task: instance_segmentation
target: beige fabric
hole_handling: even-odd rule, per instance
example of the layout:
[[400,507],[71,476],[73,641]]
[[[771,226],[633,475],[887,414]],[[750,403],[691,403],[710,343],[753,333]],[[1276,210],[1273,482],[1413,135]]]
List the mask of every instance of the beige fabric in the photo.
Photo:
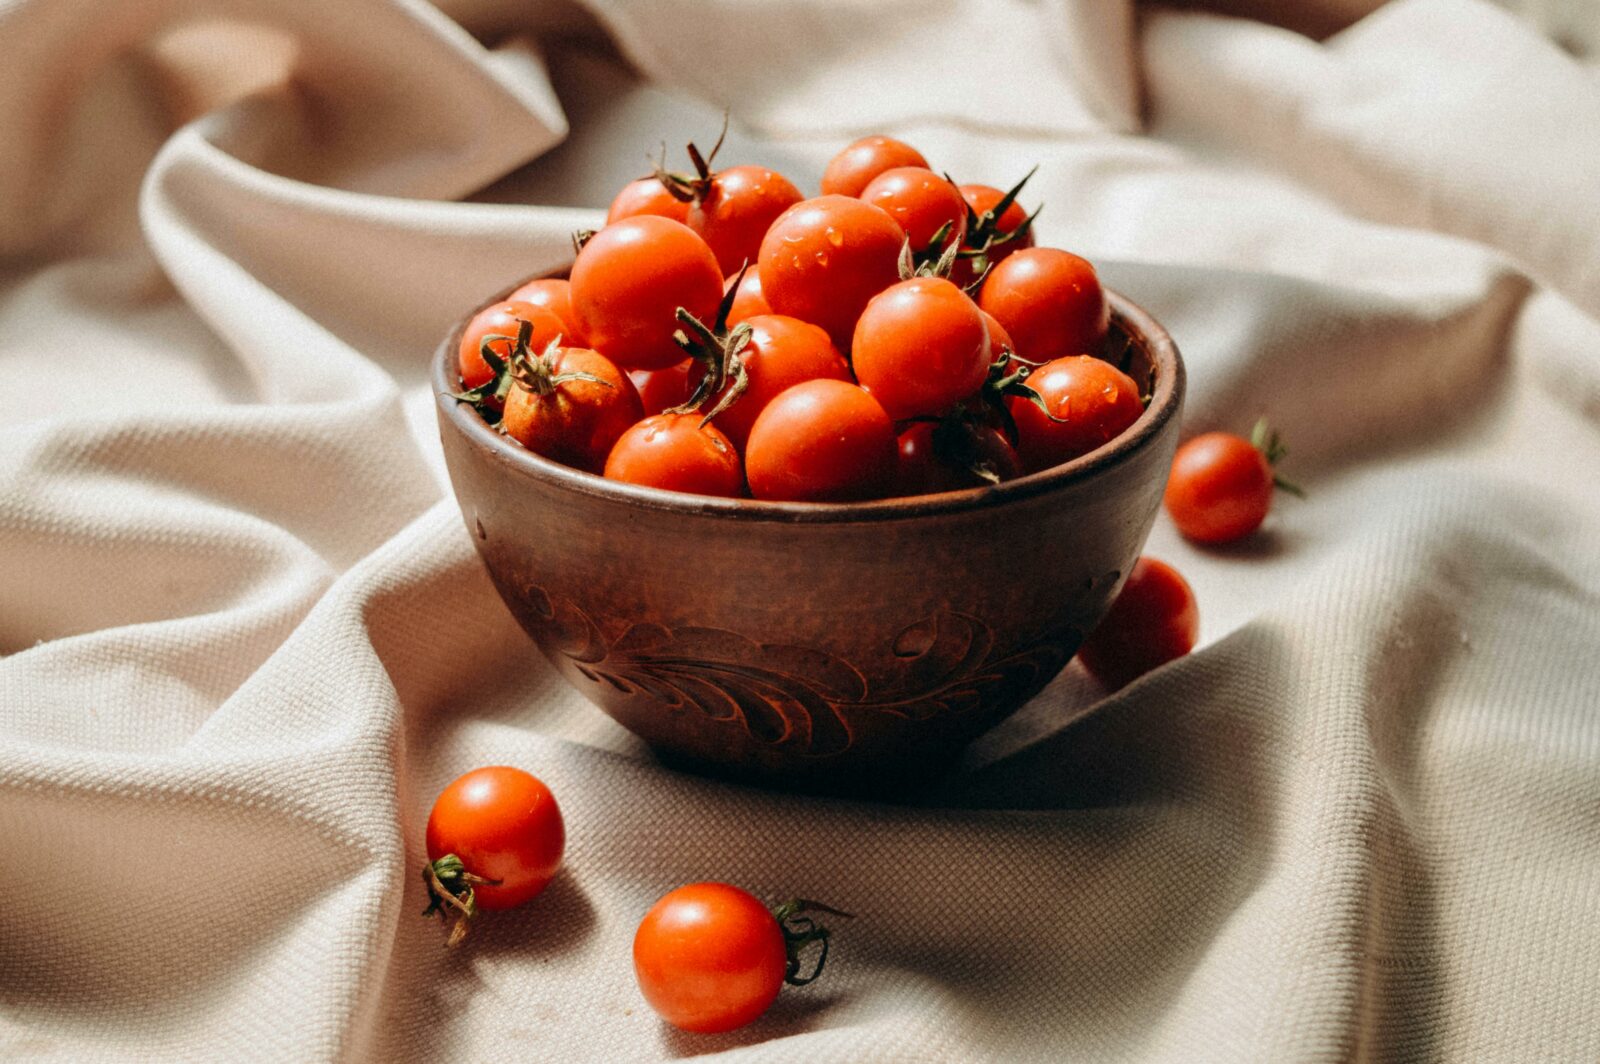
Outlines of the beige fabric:
[[[0,6],[0,1056],[52,1060],[646,1060],[720,1051],[735,1060],[1594,1061],[1600,1054],[1600,78],[1584,50],[1600,40],[1592,7],[1527,3],[1528,22],[1476,0],[1399,0],[1329,39],[1201,13],[1130,12],[1123,4],[591,1],[589,5],[460,3],[448,16],[418,0],[25,0]],[[1189,574],[1202,602],[1204,647],[1111,699],[1076,669],[975,750],[937,809],[786,798],[673,775],[551,676],[495,599],[444,487],[423,368],[437,336],[484,293],[562,261],[568,237],[659,142],[709,136],[725,103],[737,117],[727,157],[770,161],[810,184],[843,137],[877,128],[902,134],[956,174],[1003,184],[1037,160],[1042,237],[1081,250],[1171,326],[1190,360],[1190,431],[1274,415],[1309,491],[1248,545],[1202,553],[1159,522],[1149,549]],[[628,948],[639,915],[666,888],[713,876],[776,899],[794,891],[854,910],[827,978],[733,1036],[697,1039],[662,1027],[635,992]],[[567,868],[546,895],[447,955],[414,875],[431,796],[461,770],[498,761],[526,766],[554,786],[570,825]],[[611,37],[643,76],[602,52]]]

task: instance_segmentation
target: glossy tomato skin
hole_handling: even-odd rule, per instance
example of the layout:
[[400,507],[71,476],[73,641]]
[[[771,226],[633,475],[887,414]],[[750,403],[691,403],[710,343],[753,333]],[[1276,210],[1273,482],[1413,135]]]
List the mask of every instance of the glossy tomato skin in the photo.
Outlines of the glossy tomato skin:
[[857,385],[837,380],[811,380],[789,388],[765,405],[751,430],[746,451],[746,473],[753,496],[762,500],[841,502],[883,497],[891,487],[897,461],[896,438],[892,422],[876,399]]
[[563,323],[562,342],[564,346],[583,347],[588,346],[572,309],[569,280],[557,278],[545,278],[531,281],[511,293],[507,298],[508,302],[523,302],[544,308],[557,316]]
[[456,779],[437,797],[426,827],[426,847],[430,862],[452,853],[459,857],[468,873],[502,881],[499,885],[479,885],[474,888],[478,908],[486,910],[508,909],[523,903],[540,893],[559,870],[565,839],[564,822],[553,794],[544,783],[523,770],[503,765],[476,769]]
[[694,387],[696,363],[687,358],[681,362],[659,370],[634,370],[627,373],[637,390],[642,404],[644,417],[662,413],[670,408],[682,405],[688,401]]
[[966,203],[957,187],[944,177],[922,167],[902,167],[886,171],[872,180],[861,193],[860,199],[887,212],[901,228],[915,252],[931,249],[935,233],[946,224],[951,228],[939,248],[944,249],[952,242],[960,243],[966,233]]
[[1201,434],[1183,444],[1176,453],[1163,500],[1175,524],[1186,537],[1201,543],[1220,544],[1243,538],[1256,530],[1270,511],[1274,490],[1274,474],[1265,456],[1247,440],[1229,433],[1215,432]]
[[1195,597],[1188,583],[1173,567],[1153,558],[1138,558],[1116,600],[1095,630],[1090,633],[1077,653],[1083,665],[1107,687],[1117,689],[1148,671],[1190,652],[1198,639],[1199,617]]
[[632,426],[619,438],[604,466],[606,478],[678,492],[723,497],[737,497],[743,493],[744,480],[739,455],[730,440],[714,425],[701,426],[701,413],[661,414],[648,417]]
[[[979,309],[988,332],[992,357],[991,361],[998,361],[1003,354],[1015,354],[1015,347],[1013,341],[1002,325],[990,313]],[[1014,370],[1018,367],[1013,363],[1009,368]]]
[[899,280],[899,252],[904,239],[901,229],[886,213],[858,199],[839,196],[824,196],[798,203],[779,216],[763,240],[759,260],[762,290],[773,311],[822,326],[841,350],[848,348],[858,316],[872,297]]
[[[997,205],[1006,193],[988,185],[970,184],[959,186],[960,193],[975,215],[980,216]],[[1035,246],[1035,238],[1031,228],[1022,236],[993,246],[986,254],[991,267],[1019,250]],[[1020,203],[1014,202],[995,220],[999,234],[1010,233],[1026,221],[1027,213]],[[970,285],[976,278],[969,259],[957,259],[950,278],[963,287]]]
[[1017,346],[1017,354],[1036,363],[1071,355],[1098,351],[1109,328],[1109,307],[1094,267],[1083,258],[1055,248],[1025,248],[1010,255],[991,270],[979,293],[979,305],[1000,321]]
[[[537,356],[548,344],[564,335],[565,326],[561,319],[545,308],[521,301],[505,301],[483,309],[469,321],[462,335],[458,349],[458,370],[464,388],[475,388],[489,382],[494,372],[482,358],[481,346],[484,336],[500,334],[513,337],[517,335],[520,321],[527,321],[532,327],[528,348]],[[507,340],[493,342],[490,347],[503,359],[510,358],[513,342]]]
[[622,187],[610,205],[606,220],[608,226],[626,218],[642,216],[653,216],[664,217],[682,223],[686,222],[690,204],[672,196],[660,180],[652,176],[635,180]]
[[852,363],[859,383],[877,399],[892,419],[942,415],[980,390],[986,378],[992,357],[987,329],[980,309],[952,282],[938,277],[916,277],[896,283],[871,299],[857,321],[852,344]]
[[580,326],[592,347],[624,369],[660,369],[682,361],[685,353],[672,337],[681,327],[675,315],[680,306],[704,322],[712,322],[721,300],[723,280],[714,255],[702,239],[682,224],[663,217],[639,216],[612,223],[593,236],[579,253],[571,271],[571,299]]
[[[989,482],[967,468],[952,462],[935,447],[936,424],[928,422],[916,422],[901,433],[898,440],[898,461],[894,493],[903,497],[962,490],[983,486]],[[986,461],[1003,482],[1022,475],[1021,465],[1014,449],[998,429],[987,425],[972,425],[975,456]]]
[[716,417],[715,423],[742,452],[746,448],[751,430],[758,416],[772,400],[792,386],[814,379],[828,379],[847,382],[851,381],[850,368],[825,331],[815,325],[782,315],[769,314],[750,317],[751,337],[740,355],[747,374],[747,387],[735,402]]
[[787,970],[787,951],[783,933],[773,915],[749,893],[725,883],[708,882],[685,885],[665,895],[650,909],[639,926],[633,944],[635,975],[645,999],[664,1020],[683,1030],[701,1033],[720,1033],[744,1026],[766,1012],[782,988]]
[[881,135],[862,138],[852,143],[835,155],[826,168],[820,185],[822,194],[857,197],[874,178],[888,170],[900,167],[928,167],[927,161],[916,149],[900,141]]
[[764,236],[774,220],[787,209],[805,197],[783,174],[761,166],[743,165],[724,169],[713,176],[704,195],[690,206],[685,224],[701,236],[712,249],[725,276],[734,276],[746,262],[755,263]]
[[1045,400],[1051,414],[1065,422],[1052,421],[1028,399],[1011,396],[1006,401],[1018,428],[1018,452],[1026,469],[1031,473],[1066,462],[1101,446],[1122,433],[1142,415],[1144,408],[1137,386],[1127,375],[1105,361],[1085,355],[1057,359],[1034,370],[1024,383]]
[[537,394],[518,383],[508,393],[501,425],[504,432],[535,453],[588,472],[600,473],[616,440],[645,414],[633,382],[605,357],[587,348],[560,348],[551,367],[553,374],[585,373],[606,381],[606,385],[584,379],[558,382],[548,394]]
[[728,315],[727,324],[730,328],[757,315],[774,313],[763,294],[759,271],[753,264],[745,273],[742,281],[735,276],[729,277],[725,283],[725,290],[736,283],[738,287]]

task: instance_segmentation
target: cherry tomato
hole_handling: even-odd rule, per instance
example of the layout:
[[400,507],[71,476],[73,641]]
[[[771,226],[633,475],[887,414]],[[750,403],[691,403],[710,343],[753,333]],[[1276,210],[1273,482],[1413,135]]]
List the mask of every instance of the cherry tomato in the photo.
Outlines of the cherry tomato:
[[610,225],[627,218],[641,216],[656,216],[668,218],[681,223],[686,222],[689,208],[689,204],[674,197],[655,176],[634,180],[623,187],[611,203],[605,223]]
[[507,297],[508,302],[523,302],[542,307],[554,314],[562,321],[564,328],[562,337],[564,345],[576,347],[587,345],[572,308],[569,280],[556,278],[546,278],[530,281]]
[[702,239],[682,224],[662,217],[641,216],[623,219],[597,232],[579,252],[571,272],[571,299],[580,326],[592,347],[624,369],[660,369],[681,361],[685,354],[672,337],[681,327],[675,316],[680,306],[704,322],[711,322],[721,301],[723,280],[714,255]]
[[742,494],[744,482],[739,455],[730,440],[713,424],[701,425],[702,415],[698,413],[653,415],[638,422],[620,436],[605,463],[605,476],[610,479],[686,493],[735,498]]
[[956,286],[941,277],[916,277],[897,283],[873,298],[860,316],[854,332],[851,357],[857,378],[894,420],[941,415],[982,388],[991,360],[990,342],[980,309]]
[[[481,348],[484,337],[490,335],[517,336],[520,321],[526,321],[533,327],[528,347],[536,353],[563,336],[565,326],[561,319],[547,309],[525,302],[505,301],[486,308],[471,319],[463,332],[458,349],[458,369],[463,385],[470,389],[488,383],[494,376],[493,370],[482,357]],[[512,339],[491,342],[491,349],[503,359],[509,359],[513,346]]]
[[[1015,348],[1011,338],[999,321],[986,311],[979,309],[988,331],[993,359],[998,360],[1003,352],[1014,354]],[[1012,369],[1018,368],[1013,364]]]
[[869,136],[853,142],[833,157],[826,168],[821,183],[821,194],[857,197],[874,178],[888,170],[900,167],[928,167],[927,161],[917,150],[902,142],[885,136]]
[[[981,184],[959,185],[960,193],[975,215],[981,218],[984,213],[994,208],[1005,195],[1005,191]],[[992,245],[986,254],[987,262],[991,267],[1017,251],[1034,246],[1035,240],[1031,227],[1022,236]],[[995,236],[1012,233],[1027,220],[1027,211],[1018,203],[1014,201],[995,221]],[[951,280],[965,288],[976,279],[971,259],[959,258],[952,270]],[[972,248],[972,234],[968,233],[965,245]]]
[[679,887],[658,900],[640,923],[633,944],[634,971],[640,988],[649,1005],[668,1022],[681,1029],[702,1033],[726,1032],[749,1023],[766,1011],[782,988],[787,973],[788,951],[783,931],[773,914],[748,892],[724,883],[704,882]]
[[1138,558],[1116,600],[1098,626],[1088,635],[1077,654],[1083,665],[1107,687],[1118,688],[1159,665],[1190,653],[1198,637],[1199,621],[1196,601],[1191,587],[1174,568],[1154,558]]
[[759,261],[762,291],[774,311],[822,326],[842,351],[849,345],[858,316],[872,297],[899,279],[899,252],[905,238],[900,228],[886,213],[857,199],[840,196],[824,196],[795,204],[774,222],[762,243]]
[[860,194],[861,200],[885,210],[900,226],[914,251],[921,252],[932,248],[934,235],[944,226],[950,227],[939,246],[941,250],[953,242],[960,243],[966,232],[966,203],[957,187],[944,177],[922,167],[900,167],[883,172],[871,181]]
[[1091,356],[1083,355],[1054,360],[1034,370],[1024,383],[1044,400],[1052,416],[1065,420],[1053,421],[1029,399],[1013,396],[1006,399],[1018,430],[1018,452],[1025,468],[1031,473],[1057,465],[1095,449],[1121,434],[1142,415],[1144,408],[1136,383],[1109,363]]
[[[968,489],[992,483],[972,468],[974,462],[984,464],[1001,482],[1019,477],[1022,471],[1016,452],[998,429],[987,425],[960,425],[947,429],[938,423],[916,422],[901,433],[898,442],[899,458],[895,483],[897,495],[910,496]],[[946,444],[943,435],[966,434]]]
[[[589,349],[562,347],[547,357],[537,355],[525,372],[520,372],[506,399],[501,426],[505,433],[536,453],[578,469],[599,474],[616,440],[644,415],[639,395],[630,379],[605,357]],[[584,374],[598,379],[565,378],[572,374]]]
[[856,384],[826,379],[803,382],[784,391],[765,406],[751,430],[746,453],[746,470],[752,494],[759,499],[799,501],[850,501],[882,497],[891,484],[897,462],[896,439],[892,422],[876,399]]
[[686,360],[659,370],[632,370],[628,375],[637,389],[646,416],[659,414],[670,408],[683,405],[690,398],[697,377],[693,375],[698,366],[692,360]]
[[774,313],[768,304],[762,291],[759,270],[753,264],[745,273],[742,281],[738,280],[737,276],[729,277],[725,284],[725,294],[728,287],[737,283],[738,289],[728,315],[727,324],[729,328],[757,315]]
[[564,823],[554,796],[544,782],[517,768],[497,766],[476,769],[456,779],[437,797],[426,827],[426,847],[430,863],[452,853],[458,857],[469,874],[500,882],[473,888],[479,910],[501,910],[520,905],[540,893],[555,875],[560,865],[565,840]]
[[999,320],[1016,344],[1016,354],[1035,363],[1098,350],[1109,328],[1109,307],[1094,267],[1086,259],[1055,248],[1024,248],[1010,255],[991,270],[980,291],[979,305]]
[[1266,455],[1246,439],[1229,433],[1211,432],[1194,437],[1177,450],[1164,496],[1165,506],[1181,533],[1201,543],[1227,543],[1248,535],[1259,527],[1271,508],[1274,492],[1274,473]]
[[824,330],[817,326],[787,316],[768,314],[747,319],[751,329],[750,340],[739,355],[747,375],[746,387],[740,396],[715,418],[715,423],[741,451],[745,449],[753,426],[758,416],[773,399],[792,386],[812,379],[852,380],[849,367]]
[[746,263],[756,262],[763,238],[774,220],[787,209],[805,197],[785,176],[764,167],[744,165],[727,168],[712,176],[704,194],[689,207],[686,224],[701,236],[712,249],[724,275],[733,276]]

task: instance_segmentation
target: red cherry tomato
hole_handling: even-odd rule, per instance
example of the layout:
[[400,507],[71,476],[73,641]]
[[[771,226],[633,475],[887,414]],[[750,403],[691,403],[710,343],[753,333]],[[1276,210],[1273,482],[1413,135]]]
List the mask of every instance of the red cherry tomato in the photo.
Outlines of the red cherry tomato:
[[[999,321],[987,312],[979,309],[989,333],[991,352],[994,360],[998,360],[1003,352],[1014,354],[1015,348],[1011,338]],[[1010,369],[1018,368],[1013,364]]]
[[645,416],[652,416],[686,403],[690,397],[697,377],[693,375],[698,365],[688,358],[681,362],[665,368],[656,370],[632,370],[628,375],[638,391]]
[[[959,185],[959,191],[974,214],[980,217],[998,205],[1007,193],[991,186],[977,184]],[[1031,228],[1021,236],[992,245],[985,256],[991,267],[1019,250],[1035,246],[1035,238]],[[1027,220],[1027,211],[1018,203],[1014,201],[997,219],[995,226],[996,236],[1013,232]],[[960,258],[952,269],[951,280],[965,288],[976,279],[970,259]],[[965,243],[967,247],[972,247],[972,234],[968,233]]]
[[874,178],[888,170],[900,167],[928,167],[927,161],[917,150],[902,142],[885,136],[869,136],[853,142],[833,157],[826,168],[821,183],[821,194],[857,197]]
[[915,277],[895,284],[873,298],[862,312],[854,332],[851,357],[857,378],[894,420],[941,415],[982,388],[992,358],[989,339],[981,311],[957,286],[941,277]]
[[1117,688],[1160,665],[1189,653],[1198,638],[1199,620],[1196,601],[1191,587],[1174,568],[1153,558],[1141,557],[1135,564],[1111,609],[1079,648],[1078,657],[1085,667],[1108,687]]
[[805,197],[785,176],[764,167],[744,165],[727,168],[712,176],[704,195],[691,205],[687,217],[687,226],[701,235],[712,249],[725,276],[733,276],[747,262],[752,264],[756,261],[763,238],[774,220],[788,208]]
[[[547,309],[525,302],[505,301],[486,308],[471,319],[463,332],[458,349],[458,371],[465,388],[475,388],[487,383],[493,378],[493,371],[482,356],[481,346],[485,336],[498,334],[513,338],[517,335],[520,321],[526,321],[533,327],[528,347],[536,353],[563,336],[565,326],[561,319]],[[512,339],[491,342],[491,349],[503,360],[509,358],[514,344]]]
[[604,466],[606,478],[668,490],[702,495],[736,497],[742,494],[744,482],[738,453],[729,439],[713,425],[701,425],[702,415],[698,413],[654,415],[638,422],[620,436]]
[[1043,362],[1069,355],[1097,351],[1109,328],[1109,306],[1093,265],[1080,257],[1056,248],[1025,248],[1010,255],[991,270],[980,291],[979,305],[999,320],[1016,344],[1016,354],[1033,362]]
[[[1022,469],[1015,451],[999,430],[987,425],[973,425],[944,430],[938,423],[916,422],[901,433],[898,442],[899,459],[895,483],[897,495],[909,496],[947,492],[982,486],[991,482],[972,469],[972,462],[984,463],[1002,482],[1021,476]],[[936,438],[944,433],[966,432],[967,438],[953,446],[940,446]]]
[[1227,543],[1241,538],[1257,530],[1272,506],[1275,476],[1266,456],[1246,439],[1229,433],[1213,432],[1194,437],[1177,450],[1163,500],[1179,531],[1189,538],[1202,543]]
[[530,281],[506,297],[508,302],[523,302],[542,307],[554,314],[562,321],[564,328],[562,339],[564,346],[585,347],[586,342],[572,308],[569,280],[556,278],[546,278]]
[[611,225],[626,218],[642,216],[656,216],[668,218],[681,223],[686,222],[689,204],[674,197],[655,176],[635,180],[622,187],[611,204],[606,219],[606,224]]
[[478,909],[501,910],[520,905],[540,893],[555,875],[560,865],[565,839],[563,819],[554,797],[546,784],[521,769],[498,766],[477,769],[456,779],[437,797],[426,827],[426,847],[430,863],[452,853],[460,859],[467,872],[500,883],[479,885],[474,889]]
[[752,493],[758,499],[798,501],[851,501],[882,497],[891,485],[896,465],[896,438],[891,420],[876,399],[856,385],[836,380],[812,380],[791,387],[766,404],[751,430],[746,453],[746,471]]
[[741,451],[745,449],[753,426],[759,415],[772,400],[790,387],[808,380],[827,379],[849,382],[851,378],[849,366],[821,327],[786,316],[769,314],[750,317],[751,337],[739,356],[747,373],[747,384],[741,395],[715,419],[715,423]]
[[774,313],[768,304],[762,291],[759,271],[753,264],[745,273],[742,281],[735,276],[728,278],[725,284],[725,294],[728,287],[737,283],[738,287],[727,318],[727,324],[730,328],[757,315]]
[[[531,372],[519,377],[507,396],[501,426],[504,432],[534,452],[577,469],[600,473],[616,440],[644,415],[639,395],[630,379],[601,354],[584,348],[559,348],[549,359],[536,355]],[[599,379],[560,379],[580,373]]]
[[704,322],[711,322],[721,301],[723,280],[714,255],[702,239],[682,224],[662,217],[638,216],[612,223],[590,238],[577,257],[571,272],[571,299],[579,324],[592,347],[624,369],[660,369],[681,361],[685,354],[672,337],[681,327],[675,316],[680,306]]
[[1065,420],[1054,421],[1028,399],[1011,396],[1006,401],[1018,427],[1018,454],[1029,473],[1045,469],[1092,451],[1121,434],[1142,415],[1144,408],[1136,383],[1108,362],[1086,355],[1057,359],[1034,370],[1024,383],[1044,400],[1052,416]]
[[762,242],[759,264],[763,294],[774,311],[822,326],[841,350],[848,346],[857,319],[871,297],[899,280],[899,253],[905,237],[896,222],[882,211],[857,199],[839,196],[824,196],[795,204],[775,221]]
[[953,242],[960,243],[966,232],[966,203],[957,187],[946,178],[925,168],[902,167],[885,171],[872,180],[861,193],[860,199],[887,212],[902,229],[913,250],[919,252],[931,249],[935,235],[941,227],[950,227],[939,246],[941,250]]
[[729,884],[709,882],[685,885],[665,895],[645,914],[632,944],[636,979],[647,1002],[663,1019],[681,1029],[702,1033],[726,1032],[749,1023],[766,1011],[782,988],[787,972],[788,952],[783,931],[772,913],[750,894]]

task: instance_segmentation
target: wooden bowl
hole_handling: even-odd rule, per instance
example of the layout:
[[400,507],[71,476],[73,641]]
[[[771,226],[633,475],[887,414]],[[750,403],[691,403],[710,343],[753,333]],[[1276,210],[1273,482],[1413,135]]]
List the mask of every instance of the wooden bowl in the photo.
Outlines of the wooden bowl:
[[670,761],[723,775],[809,788],[889,791],[932,778],[972,739],[1020,707],[1059,672],[1103,613],[1141,550],[1157,512],[1177,438],[1185,375],[1177,348],[1164,329],[1132,301],[1111,291],[1114,351],[1129,339],[1131,376],[1152,386],[1149,407],[1127,432],[1098,450],[1058,467],[995,486],[929,496],[844,504],[783,503],[701,497],[624,484],[565,467],[529,452],[451,398],[462,321],[439,348],[432,371],[445,457],[465,523],[503,600],[553,665],[574,687]]

